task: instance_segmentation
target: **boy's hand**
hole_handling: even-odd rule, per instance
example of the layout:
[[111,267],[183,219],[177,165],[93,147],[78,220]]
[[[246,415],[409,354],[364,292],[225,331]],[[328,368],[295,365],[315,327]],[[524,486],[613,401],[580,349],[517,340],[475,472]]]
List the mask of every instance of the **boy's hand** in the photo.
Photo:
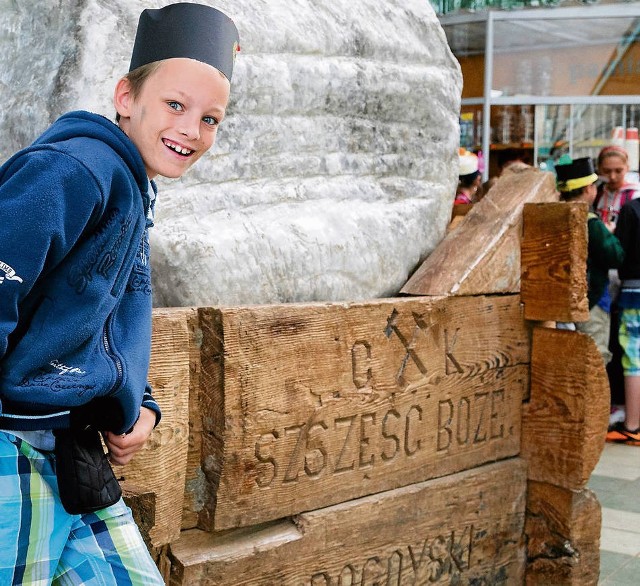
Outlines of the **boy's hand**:
[[140,415],[130,434],[118,435],[111,432],[105,432],[103,435],[105,443],[108,449],[108,456],[111,463],[115,465],[121,466],[129,463],[137,451],[143,447],[152,431],[156,422],[156,417],[155,412],[145,407],[141,407]]

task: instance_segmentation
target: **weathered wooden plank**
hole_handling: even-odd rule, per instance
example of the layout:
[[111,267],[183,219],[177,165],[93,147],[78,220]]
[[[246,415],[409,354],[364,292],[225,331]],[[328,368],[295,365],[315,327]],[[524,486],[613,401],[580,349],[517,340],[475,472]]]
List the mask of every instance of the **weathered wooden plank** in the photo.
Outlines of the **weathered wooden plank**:
[[401,293],[412,295],[471,295],[520,292],[520,239],[522,228],[522,206],[528,202],[549,202],[558,200],[553,174],[525,166],[511,168],[497,181],[488,194],[473,207],[456,228],[450,231],[439,245],[426,259],[401,289]]
[[592,338],[579,332],[535,327],[532,344],[530,402],[524,405],[523,417],[522,454],[529,462],[529,479],[549,483],[565,488],[578,490],[584,488],[602,452],[608,423],[610,396],[607,376],[602,359]]
[[587,244],[587,220],[588,206],[585,202],[566,203],[526,204],[523,211],[522,268],[521,297],[524,305],[525,319],[539,321],[552,320],[565,322],[586,321],[589,317],[586,274]]
[[206,492],[206,481],[200,465],[202,450],[202,416],[199,399],[201,366],[200,361],[202,342],[202,331],[200,327],[198,312],[195,308],[188,316],[187,323],[189,334],[189,348],[190,352],[189,369],[190,376],[189,395],[189,416],[188,420],[189,428],[188,448],[185,475],[185,490],[182,520],[182,529],[196,528],[198,519],[198,514],[203,506],[203,496]]
[[528,387],[529,335],[522,317],[518,295],[498,297],[394,299],[348,305],[336,304],[290,305],[200,310],[203,341],[201,388],[201,408],[204,432],[202,465],[210,491],[199,519],[200,529],[219,530],[259,523],[454,472],[519,453],[521,404]]
[[601,507],[596,497],[589,489],[574,491],[545,483],[529,482],[527,494],[527,511],[525,525],[525,532],[527,540],[527,555],[526,584],[530,586],[546,586],[550,584],[558,586],[582,586],[597,585],[599,576],[600,554]]
[[161,408],[163,415],[160,423],[152,433],[146,445],[136,456],[131,463],[123,467],[115,467],[115,474],[124,481],[143,490],[155,493],[155,523],[146,537],[153,548],[157,548],[177,538],[180,533],[185,480],[188,434],[189,356],[189,336],[186,317],[194,310],[184,309],[155,309],[153,317],[152,353],[149,374],[149,380],[154,390],[154,396]]
[[129,483],[122,481],[121,486],[124,501],[130,509],[143,538],[148,548],[151,549],[152,547],[149,541],[149,535],[156,522],[156,496],[154,492],[133,486]]
[[170,556],[172,563],[170,585],[268,586],[336,586],[348,584],[370,584],[407,586],[421,584],[522,584],[524,579],[523,533],[526,485],[526,470],[522,460],[515,458],[435,480],[416,484],[299,515],[296,519],[219,534],[212,534],[197,530],[184,531],[179,540],[171,544]]

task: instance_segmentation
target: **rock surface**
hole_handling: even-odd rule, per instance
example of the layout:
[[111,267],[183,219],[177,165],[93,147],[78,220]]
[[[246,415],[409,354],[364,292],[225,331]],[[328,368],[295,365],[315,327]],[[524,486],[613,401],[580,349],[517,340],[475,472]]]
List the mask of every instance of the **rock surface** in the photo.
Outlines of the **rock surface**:
[[[152,231],[152,259],[156,305],[171,306],[349,300],[395,295],[413,270],[443,237],[450,214],[457,177],[458,117],[462,76],[433,10],[426,0],[327,0],[321,4],[307,0],[273,0],[257,3],[253,0],[220,0],[211,3],[233,17],[242,38],[232,85],[232,99],[213,150],[179,181],[161,180],[155,227]],[[53,10],[49,2],[0,0],[0,89],[5,107],[0,113],[5,138],[0,153],[3,159],[38,135],[57,116],[70,109],[84,108],[112,117],[111,95],[116,81],[127,69],[139,11],[168,3],[133,0],[58,0]]]

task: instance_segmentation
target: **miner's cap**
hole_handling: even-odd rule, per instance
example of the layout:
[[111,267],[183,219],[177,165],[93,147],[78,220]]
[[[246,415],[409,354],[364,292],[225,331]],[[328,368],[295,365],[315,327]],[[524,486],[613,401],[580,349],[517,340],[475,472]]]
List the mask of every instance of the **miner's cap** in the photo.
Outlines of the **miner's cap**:
[[200,4],[183,2],[156,9],[145,9],[140,16],[129,71],[153,62],[173,58],[184,58],[193,59],[211,65],[231,80],[236,53],[239,49],[239,36],[236,26],[228,16],[213,7]]
[[557,186],[559,191],[563,192],[567,192],[582,188],[592,184],[598,180],[598,176],[595,171],[592,159],[589,157],[584,157],[575,159],[571,162],[566,164],[557,164],[555,168],[557,179]]

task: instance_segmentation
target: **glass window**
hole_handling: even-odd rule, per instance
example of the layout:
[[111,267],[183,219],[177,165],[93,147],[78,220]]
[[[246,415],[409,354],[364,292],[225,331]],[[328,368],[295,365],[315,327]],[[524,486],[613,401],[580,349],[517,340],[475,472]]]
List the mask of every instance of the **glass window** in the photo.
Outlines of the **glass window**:
[[484,87],[484,61],[486,42],[486,21],[479,21],[453,24],[443,26],[449,46],[460,63],[463,74],[463,85],[462,98],[483,97]]
[[624,146],[627,129],[637,127],[640,105],[600,104],[565,104],[563,105],[542,105],[537,107],[536,118],[538,142],[537,147],[537,158],[539,166],[546,170],[551,170],[565,153],[573,158],[587,157],[596,158],[602,147],[613,143],[616,138],[621,140],[620,145]]
[[523,95],[544,96],[571,96],[630,95],[637,94],[640,72],[640,18],[610,18],[540,19],[498,20],[494,22],[494,52],[493,83],[494,95],[503,97]]

